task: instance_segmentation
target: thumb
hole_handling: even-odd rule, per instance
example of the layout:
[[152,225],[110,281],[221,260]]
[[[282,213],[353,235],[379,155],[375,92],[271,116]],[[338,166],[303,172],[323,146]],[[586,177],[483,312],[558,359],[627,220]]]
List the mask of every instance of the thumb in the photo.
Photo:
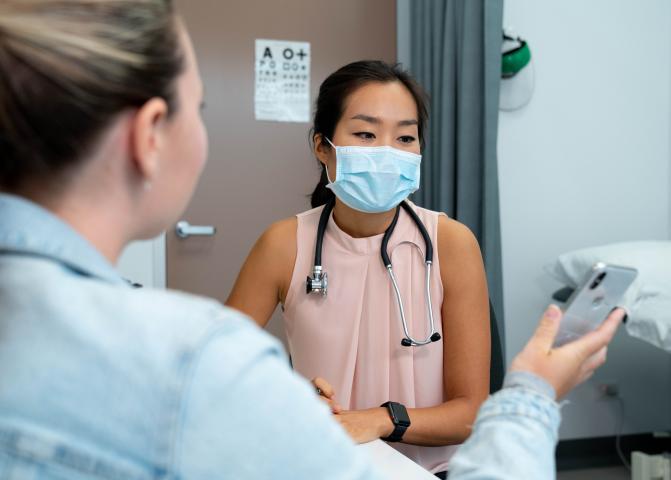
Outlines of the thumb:
[[555,305],[549,305],[540,321],[535,333],[532,340],[543,348],[551,349],[558,331],[562,314],[561,310]]

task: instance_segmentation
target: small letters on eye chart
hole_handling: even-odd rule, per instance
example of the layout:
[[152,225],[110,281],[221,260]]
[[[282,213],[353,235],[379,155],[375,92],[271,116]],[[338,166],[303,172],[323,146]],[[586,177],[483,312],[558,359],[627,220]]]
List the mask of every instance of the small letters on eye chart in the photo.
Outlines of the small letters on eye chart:
[[257,39],[255,47],[255,120],[264,120],[290,122],[308,122],[310,114],[310,43],[304,42]]

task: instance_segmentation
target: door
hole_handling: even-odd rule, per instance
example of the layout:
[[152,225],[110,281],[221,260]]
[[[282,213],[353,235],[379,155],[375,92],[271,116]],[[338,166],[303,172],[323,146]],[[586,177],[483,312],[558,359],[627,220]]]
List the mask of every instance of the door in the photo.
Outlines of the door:
[[[216,227],[216,234],[180,238],[173,229],[167,233],[167,287],[213,297],[223,302],[227,298],[243,262],[256,239],[272,223],[310,208],[308,196],[318,181],[320,171],[307,143],[310,124],[261,121],[254,120],[254,67],[256,38],[311,42],[311,104],[314,104],[319,85],[328,75],[344,64],[360,59],[380,59],[391,62],[396,60],[396,0],[187,0],[177,0],[177,7],[186,22],[194,42],[206,91],[206,108],[204,115],[210,138],[209,160],[193,200],[181,219],[191,224]],[[276,313],[268,328],[283,339]]]

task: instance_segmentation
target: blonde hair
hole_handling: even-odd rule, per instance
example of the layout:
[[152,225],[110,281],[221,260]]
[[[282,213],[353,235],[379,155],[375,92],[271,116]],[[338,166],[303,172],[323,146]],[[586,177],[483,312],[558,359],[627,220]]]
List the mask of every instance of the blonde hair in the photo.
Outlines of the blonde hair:
[[79,162],[115,115],[128,108],[138,108],[151,98],[160,97],[165,99],[172,113],[176,108],[175,80],[184,67],[179,44],[176,19],[170,0],[0,0],[0,187],[10,189],[32,179],[45,178],[65,171]]

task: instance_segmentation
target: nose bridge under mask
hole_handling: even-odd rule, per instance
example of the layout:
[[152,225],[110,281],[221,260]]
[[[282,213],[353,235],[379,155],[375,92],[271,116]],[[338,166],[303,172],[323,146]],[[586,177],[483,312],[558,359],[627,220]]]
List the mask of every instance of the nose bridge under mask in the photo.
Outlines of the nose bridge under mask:
[[[408,162],[420,164],[422,155],[416,153],[398,149],[390,145],[370,146],[357,145],[343,146],[336,146],[328,137],[324,136],[325,140],[336,150],[336,160],[338,160],[339,154],[351,156],[360,155],[371,155],[379,158],[383,160],[389,160],[389,157],[394,157]],[[382,156],[383,153],[387,155]]]

